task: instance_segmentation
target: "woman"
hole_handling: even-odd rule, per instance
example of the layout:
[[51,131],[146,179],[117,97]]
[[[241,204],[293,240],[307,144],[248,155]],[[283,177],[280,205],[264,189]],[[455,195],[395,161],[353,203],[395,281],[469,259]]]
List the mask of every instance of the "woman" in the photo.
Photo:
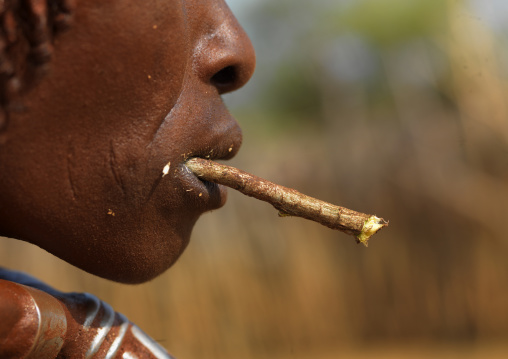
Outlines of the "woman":
[[[225,188],[200,181],[182,166],[188,157],[230,158],[237,152],[241,142],[241,131],[221,100],[221,95],[241,87],[252,75],[256,63],[252,45],[223,0],[76,0],[6,0],[0,4],[2,30],[0,45],[0,100],[3,111],[0,134],[0,236],[12,237],[35,244],[76,266],[95,275],[123,283],[141,283],[160,275],[175,262],[187,245],[193,225],[203,212],[221,207],[226,199]],[[15,275],[3,271],[3,278],[15,279]]]

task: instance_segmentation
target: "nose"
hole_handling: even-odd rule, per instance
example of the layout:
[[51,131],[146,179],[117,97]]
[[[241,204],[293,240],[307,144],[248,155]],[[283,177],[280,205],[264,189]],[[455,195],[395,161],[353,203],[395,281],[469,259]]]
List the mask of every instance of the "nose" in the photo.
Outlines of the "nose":
[[223,1],[215,2],[201,18],[201,26],[208,30],[203,32],[195,48],[194,59],[194,66],[200,80],[216,88],[220,94],[231,92],[243,86],[251,77],[255,68],[255,51],[249,38],[228,7]]

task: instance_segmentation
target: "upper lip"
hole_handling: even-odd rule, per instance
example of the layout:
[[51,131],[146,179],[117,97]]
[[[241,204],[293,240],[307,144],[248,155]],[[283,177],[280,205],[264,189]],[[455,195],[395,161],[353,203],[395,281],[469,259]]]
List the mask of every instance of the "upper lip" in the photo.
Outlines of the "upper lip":
[[183,155],[183,161],[193,157],[198,157],[213,160],[228,160],[234,157],[239,151],[242,141],[242,134],[240,128],[234,119],[232,119],[228,126],[226,126],[221,130],[214,133],[210,136],[206,136],[206,138],[202,138],[202,142],[198,148]]
[[234,157],[237,153],[241,144],[240,141],[231,139],[231,141],[223,140],[225,141],[214,146],[205,147],[203,148],[185,155],[184,161],[190,158],[197,157],[212,160],[228,160]]

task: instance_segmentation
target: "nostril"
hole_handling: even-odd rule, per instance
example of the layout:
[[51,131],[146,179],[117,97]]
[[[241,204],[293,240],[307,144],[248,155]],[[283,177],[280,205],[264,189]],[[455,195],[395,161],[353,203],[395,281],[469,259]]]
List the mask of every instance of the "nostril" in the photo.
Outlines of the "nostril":
[[236,67],[234,66],[227,66],[219,71],[211,77],[210,82],[215,86],[221,91],[227,91],[235,87],[238,79]]

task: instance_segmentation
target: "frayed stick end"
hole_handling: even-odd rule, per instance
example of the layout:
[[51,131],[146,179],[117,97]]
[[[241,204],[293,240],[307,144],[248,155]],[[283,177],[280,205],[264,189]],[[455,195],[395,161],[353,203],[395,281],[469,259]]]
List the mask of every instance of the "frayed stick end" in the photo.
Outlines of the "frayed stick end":
[[368,239],[376,233],[381,229],[388,226],[389,222],[381,218],[375,216],[371,216],[365,223],[363,227],[361,232],[356,237],[358,243],[361,243],[367,247],[368,247]]

